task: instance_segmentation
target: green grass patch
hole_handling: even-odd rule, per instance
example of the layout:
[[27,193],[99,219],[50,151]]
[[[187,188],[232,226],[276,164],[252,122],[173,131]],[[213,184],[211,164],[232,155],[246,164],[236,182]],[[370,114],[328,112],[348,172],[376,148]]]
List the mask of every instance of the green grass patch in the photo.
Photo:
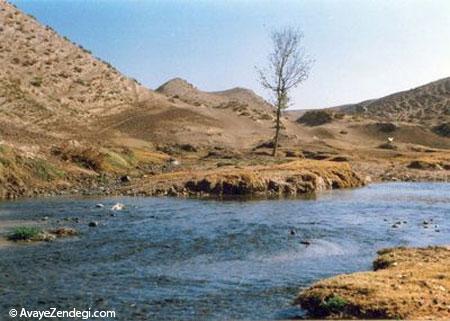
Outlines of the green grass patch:
[[131,151],[125,152],[119,152],[108,150],[106,153],[105,166],[105,170],[114,172],[127,171],[135,167],[138,164],[134,155]]
[[24,226],[18,226],[20,227],[15,227],[12,231],[8,236],[8,239],[13,241],[26,240],[30,240],[37,237],[42,231],[42,230],[36,227]]
[[334,294],[334,295],[326,299],[321,303],[319,307],[325,312],[328,314],[342,312],[345,307],[346,307],[348,303],[347,300],[336,294]]
[[61,178],[64,177],[65,173],[64,171],[60,170],[48,162],[44,160],[40,159],[27,159],[25,163],[30,167],[35,174],[35,175],[39,177],[40,179],[49,181],[57,178]]

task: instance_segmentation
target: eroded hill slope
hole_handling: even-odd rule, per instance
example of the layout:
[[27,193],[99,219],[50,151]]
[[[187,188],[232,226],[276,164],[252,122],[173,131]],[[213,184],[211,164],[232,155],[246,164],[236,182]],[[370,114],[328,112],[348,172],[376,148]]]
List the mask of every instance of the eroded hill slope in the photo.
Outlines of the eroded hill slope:
[[359,114],[372,118],[377,118],[387,120],[411,122],[420,124],[435,125],[450,121],[450,77],[448,77],[413,89],[393,94],[382,98],[365,101],[358,104],[338,107],[342,111]]

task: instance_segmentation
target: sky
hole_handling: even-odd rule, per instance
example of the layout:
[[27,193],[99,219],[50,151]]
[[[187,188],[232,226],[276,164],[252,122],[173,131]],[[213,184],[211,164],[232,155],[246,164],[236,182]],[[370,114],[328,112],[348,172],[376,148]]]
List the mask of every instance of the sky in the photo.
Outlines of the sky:
[[61,34],[80,44],[130,77],[153,89],[170,79],[181,76],[202,90],[215,91],[239,86],[249,88],[266,97],[270,97],[257,82],[255,66],[264,66],[271,48],[270,30],[290,26],[299,27],[304,33],[304,45],[308,53],[315,61],[308,80],[292,92],[292,108],[319,108],[357,102],[412,88],[450,75],[450,0],[341,0],[278,1],[171,0],[11,0],[22,10],[35,16],[39,21],[52,27]]

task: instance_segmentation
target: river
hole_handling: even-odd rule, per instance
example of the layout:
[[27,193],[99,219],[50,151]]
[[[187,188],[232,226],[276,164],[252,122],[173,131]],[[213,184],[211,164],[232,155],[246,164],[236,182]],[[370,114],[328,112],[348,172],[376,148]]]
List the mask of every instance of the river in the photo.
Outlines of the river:
[[[358,189],[329,191],[308,199],[266,200],[229,200],[225,201],[166,198],[55,198],[0,202],[0,224],[7,221],[40,220],[46,215],[50,226],[73,226],[81,232],[81,236],[47,243],[19,244],[0,249],[0,319],[5,318],[10,308],[45,309],[53,307],[63,310],[73,309],[115,310],[118,318],[110,320],[239,320],[284,319],[302,316],[305,312],[291,304],[299,290],[322,278],[342,273],[369,270],[379,248],[394,246],[420,246],[450,243],[450,183],[389,183],[372,185]],[[117,202],[123,202],[126,207],[124,211],[112,212],[109,208]],[[99,221],[99,227],[89,227],[88,222]],[[105,208],[95,208],[96,203],[105,203]],[[397,222],[402,222],[396,229],[391,226]]]

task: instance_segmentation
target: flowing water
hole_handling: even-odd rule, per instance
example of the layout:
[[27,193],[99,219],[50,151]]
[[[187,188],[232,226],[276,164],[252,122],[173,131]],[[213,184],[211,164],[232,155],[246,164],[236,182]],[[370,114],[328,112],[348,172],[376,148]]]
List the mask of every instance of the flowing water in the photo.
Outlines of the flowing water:
[[[30,245],[17,245],[0,248],[0,321],[13,306],[44,310],[52,307],[68,310],[69,308],[107,310],[116,310],[118,320],[184,320],[283,319],[301,316],[305,313],[291,303],[300,289],[319,279],[338,274],[370,269],[377,249],[392,246],[419,246],[450,243],[450,184],[418,183],[374,184],[360,189],[325,192],[313,199],[297,200],[220,201],[164,198],[41,199],[0,203],[0,223],[13,220],[40,220],[44,215],[49,217],[49,224],[76,227],[82,234],[74,238]],[[120,200],[127,208],[112,216],[109,207]],[[99,222],[99,227],[88,227],[88,223],[94,220]],[[95,208],[95,203],[104,203],[106,208]],[[391,226],[398,221],[404,222],[397,229]],[[425,229],[424,220],[431,222]],[[311,245],[302,244],[307,239]],[[79,223],[72,221],[77,216]]]

